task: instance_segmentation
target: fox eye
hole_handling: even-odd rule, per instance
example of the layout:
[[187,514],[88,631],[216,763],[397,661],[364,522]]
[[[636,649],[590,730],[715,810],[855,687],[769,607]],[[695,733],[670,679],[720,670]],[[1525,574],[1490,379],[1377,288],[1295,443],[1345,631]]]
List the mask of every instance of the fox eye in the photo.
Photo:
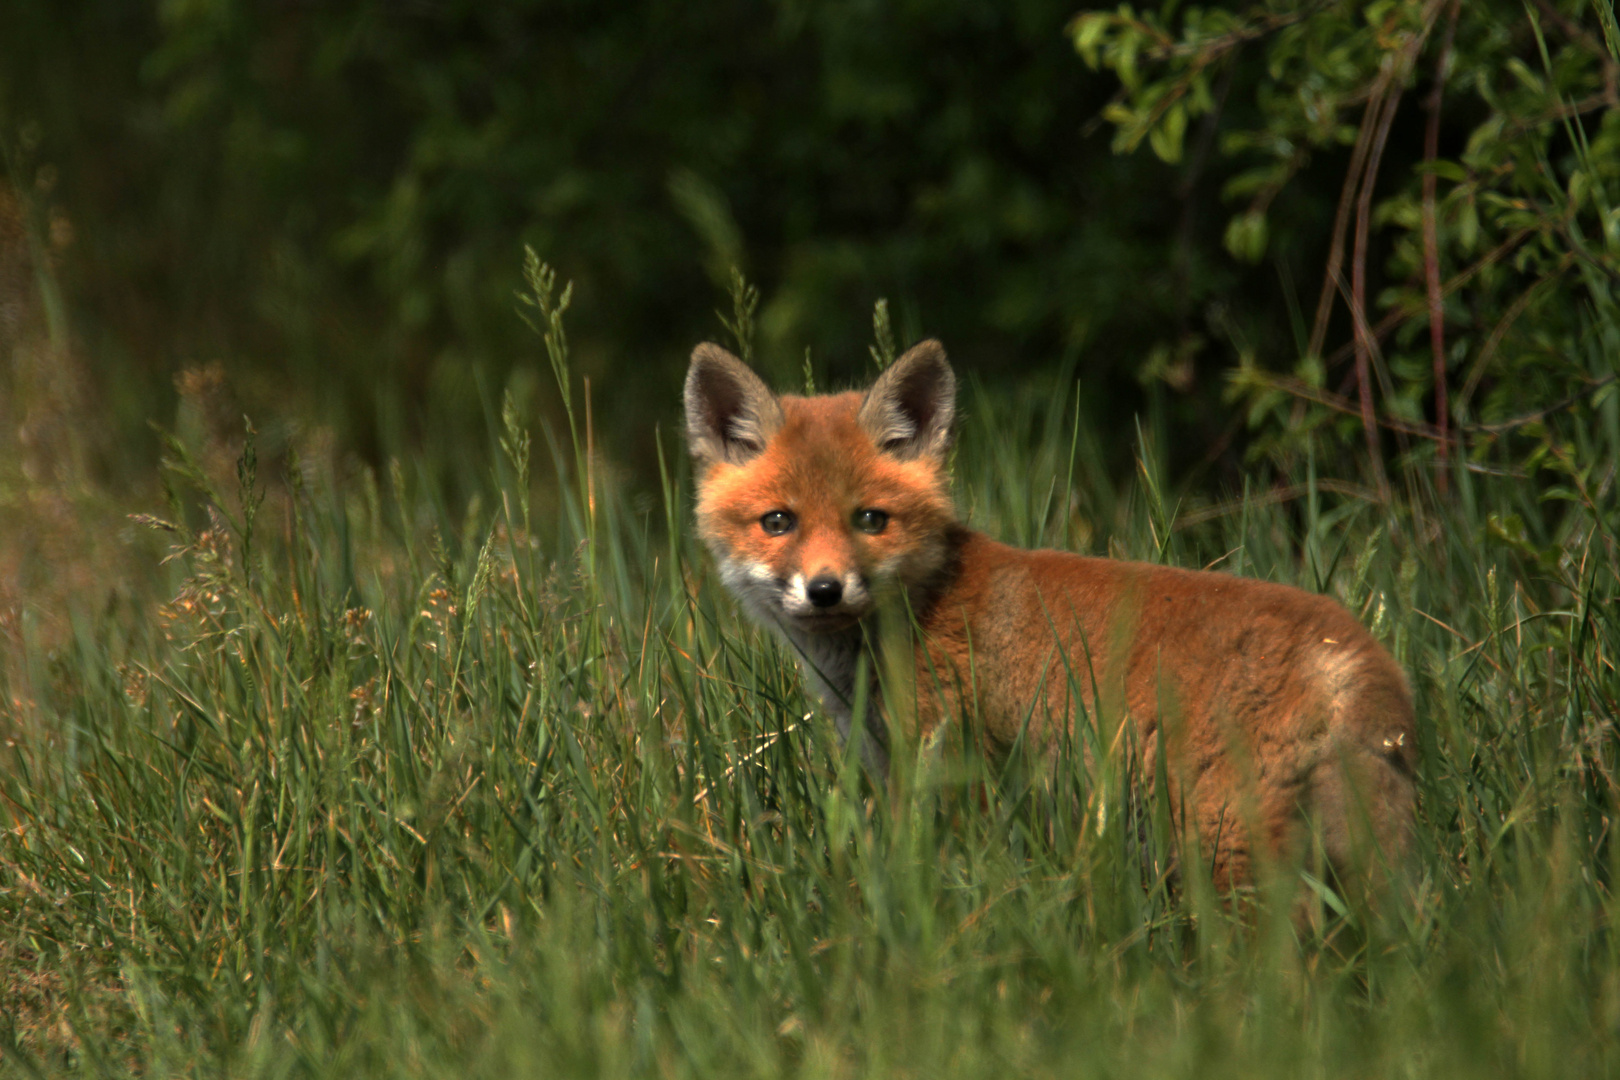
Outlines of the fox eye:
[[884,511],[877,509],[867,508],[857,510],[854,516],[853,524],[858,531],[871,535],[876,535],[883,532],[889,520],[889,515]]
[[774,510],[763,515],[760,520],[761,527],[770,536],[781,536],[791,531],[796,525],[796,518],[790,511]]

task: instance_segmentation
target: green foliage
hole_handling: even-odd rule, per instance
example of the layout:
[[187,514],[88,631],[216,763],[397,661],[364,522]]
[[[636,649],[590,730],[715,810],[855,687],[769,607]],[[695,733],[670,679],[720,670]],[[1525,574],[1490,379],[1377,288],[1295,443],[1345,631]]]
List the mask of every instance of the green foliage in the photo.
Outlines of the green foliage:
[[782,382],[797,378],[808,346],[832,385],[865,377],[866,327],[856,313],[889,296],[898,345],[939,335],[961,366],[1012,377],[1091,346],[1098,383],[1115,371],[1128,394],[1133,355],[1221,282],[1141,284],[1165,265],[1172,182],[1081,135],[1106,89],[1077,62],[1062,35],[1069,0],[941,0],[905,5],[723,2],[694,5],[358,0],[306,4],[7,1],[0,10],[1,129],[32,122],[42,141],[20,187],[43,165],[59,177],[46,201],[75,225],[76,241],[62,256],[70,303],[98,358],[98,392],[118,404],[133,442],[173,406],[168,384],[176,368],[222,359],[256,417],[284,410],[334,430],[374,465],[431,437],[451,441],[483,422],[478,378],[499,389],[534,349],[511,316],[522,245],[534,246],[574,282],[584,315],[572,325],[581,372],[616,381],[604,430],[612,454],[652,470],[652,426],[663,419],[692,344],[711,332],[712,291],[735,264],[759,286],[758,362]]
[[[734,609],[689,538],[678,470],[651,506],[592,465],[589,448],[548,437],[566,496],[556,514],[530,513],[528,433],[514,408],[503,409],[487,460],[498,479],[461,515],[423,497],[432,463],[395,468],[392,500],[319,480],[267,487],[244,452],[235,500],[216,488],[183,442],[171,444],[171,476],[202,499],[149,522],[174,541],[175,591],[137,620],[88,621],[56,652],[21,643],[0,653],[0,1069],[23,1075],[624,1075],[759,1076],[1137,1073],[1178,1076],[1601,1075],[1613,1070],[1617,996],[1613,898],[1620,587],[1614,492],[1552,506],[1513,478],[1466,472],[1444,517],[1403,504],[1400,530],[1306,474],[1226,505],[1173,497],[1147,427],[1137,437],[1142,484],[1116,488],[1064,375],[1009,396],[969,378],[957,482],[967,516],[1002,537],[1228,569],[1332,592],[1370,624],[1412,674],[1421,723],[1420,866],[1407,902],[1368,913],[1285,873],[1239,912],[1213,901],[1191,862],[1177,887],[1163,873],[1171,832],[1130,793],[1147,783],[1102,749],[999,767],[953,739],[898,756],[892,785],[874,789],[805,699],[788,655]],[[535,259],[529,272],[543,333],[561,325],[556,277]],[[1620,442],[1604,424],[1582,424],[1585,452],[1613,462]],[[1316,896],[1315,931],[1292,921],[1292,895]],[[555,334],[558,380],[576,380],[566,336]]]
[[[1334,427],[1335,414],[1371,416],[1421,462],[1439,445],[1477,463],[1495,457],[1501,442],[1514,466],[1534,472],[1563,410],[1600,404],[1596,393],[1614,380],[1616,309],[1613,284],[1620,271],[1620,117],[1610,5],[1573,0],[1520,3],[1389,0],[1376,4],[1300,3],[1217,10],[1167,3],[1139,14],[1133,6],[1082,15],[1070,26],[1074,43],[1089,65],[1110,67],[1122,83],[1121,98],[1104,114],[1117,125],[1116,149],[1132,150],[1146,138],[1162,160],[1178,159],[1188,118],[1202,117],[1233,168],[1222,193],[1235,206],[1224,236],[1231,255],[1255,263],[1268,254],[1270,217],[1298,189],[1324,189],[1316,163],[1325,157],[1343,178],[1318,303],[1307,333],[1298,312],[1294,347],[1264,357],[1269,375],[1245,357],[1232,389],[1265,434],[1255,449],[1299,451],[1306,433]],[[1324,385],[1322,377],[1354,354],[1360,406]],[[1347,345],[1327,353],[1330,316],[1343,310]],[[1428,141],[1421,158],[1408,151],[1385,165],[1385,149]]]
[[[1503,456],[1519,468],[1537,441],[1517,420],[1545,408],[1592,401],[1615,345],[1601,340],[1615,261],[1615,71],[1609,6],[1577,0],[1125,5],[1080,13],[1057,0],[1012,3],[602,5],[351,0],[313,5],[12,1],[1,8],[0,123],[9,188],[27,208],[55,339],[87,351],[83,394],[109,434],[90,460],[104,480],[147,476],[160,450],[143,436],[147,419],[172,413],[174,372],[220,360],[248,410],[263,421],[326,427],[373,467],[424,442],[456,445],[507,388],[528,402],[538,359],[511,314],[523,244],[546,251],[587,301],[573,327],[580,368],[597,386],[603,454],[651,473],[653,440],[692,343],[711,332],[712,289],[736,266],[756,285],[755,360],[780,383],[802,380],[809,348],[824,386],[861,378],[867,349],[859,312],[888,296],[897,345],[938,335],[960,367],[1004,384],[1075,361],[1087,379],[1086,421],[1109,447],[1127,448],[1138,411],[1181,433],[1165,450],[1171,477],[1211,465],[1237,487],[1245,460],[1276,454],[1297,468],[1307,432],[1355,446],[1365,397],[1390,471]],[[1116,150],[1152,149],[1113,157],[1092,129],[1112,123]]]

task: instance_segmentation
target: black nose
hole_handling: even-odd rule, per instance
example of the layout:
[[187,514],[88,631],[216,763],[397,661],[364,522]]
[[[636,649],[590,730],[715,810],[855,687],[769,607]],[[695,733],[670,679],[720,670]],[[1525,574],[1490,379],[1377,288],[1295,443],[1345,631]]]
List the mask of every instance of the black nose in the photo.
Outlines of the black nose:
[[828,608],[838,605],[843,591],[841,583],[835,576],[823,575],[811,579],[806,586],[806,593],[811,603],[818,608]]

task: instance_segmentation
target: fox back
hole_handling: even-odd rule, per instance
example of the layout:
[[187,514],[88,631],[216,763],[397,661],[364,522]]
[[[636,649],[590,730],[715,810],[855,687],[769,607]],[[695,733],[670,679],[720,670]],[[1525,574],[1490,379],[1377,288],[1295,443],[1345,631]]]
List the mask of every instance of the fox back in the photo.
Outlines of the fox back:
[[[946,468],[954,416],[955,380],[940,344],[926,340],[895,361],[867,391],[813,397],[777,396],[743,363],[711,343],[694,350],[685,393],[688,439],[697,467],[697,526],[726,584],[755,619],[789,641],[810,684],[846,738],[859,725],[870,766],[883,770],[891,726],[925,738],[942,723],[963,722],[991,755],[1007,752],[1019,739],[1054,747],[1082,716],[1110,718],[1139,756],[1137,776],[1153,777],[1162,763],[1171,783],[1172,812],[1195,831],[1219,884],[1251,882],[1253,857],[1295,858],[1314,829],[1335,869],[1369,879],[1405,859],[1414,797],[1415,735],[1411,699],[1397,664],[1352,615],[1330,599],[1268,582],[1052,551],[1026,551],[995,542],[956,521]],[[907,654],[858,661],[876,648],[875,618],[885,598],[909,612],[917,631],[898,644]],[[906,672],[904,702],[892,700],[855,716],[856,701],[879,702],[875,687],[856,687],[857,672],[879,668]]]

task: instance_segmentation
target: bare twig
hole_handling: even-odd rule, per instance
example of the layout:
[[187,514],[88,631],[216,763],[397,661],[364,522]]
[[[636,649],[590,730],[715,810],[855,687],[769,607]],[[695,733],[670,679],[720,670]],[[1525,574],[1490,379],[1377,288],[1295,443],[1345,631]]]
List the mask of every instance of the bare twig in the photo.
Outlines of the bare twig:
[[1559,281],[1568,267],[1570,260],[1566,254],[1552,273],[1533,284],[1514,300],[1485,341],[1458,396],[1459,408],[1465,408],[1477,388],[1502,341],[1513,324],[1537,296]]
[[1201,65],[1206,65],[1244,44],[1260,39],[1276,31],[1305,21],[1331,5],[1335,0],[1318,0],[1318,2],[1295,12],[1271,15],[1254,23],[1237,28],[1222,36],[1195,42],[1177,42],[1161,31],[1139,20],[1129,20],[1130,24],[1148,36],[1157,39],[1156,44],[1145,51],[1145,55],[1154,60],[1162,61],[1174,58],[1190,58]]
[[[1476,274],[1499,261],[1537,231],[1533,226],[1519,230],[1474,263],[1445,282],[1442,291],[1442,296],[1449,296],[1463,286]],[[1381,341],[1408,319],[1413,311],[1396,308],[1386,314],[1373,328],[1374,338]],[[1331,369],[1353,355],[1354,340],[1341,346],[1324,360],[1325,367]]]
[[1382,156],[1402,93],[1399,83],[1393,74],[1399,65],[1391,63],[1390,68],[1392,73],[1386,98],[1368,153],[1357,202],[1354,247],[1352,256],[1350,305],[1355,339],[1355,366],[1361,414],[1371,466],[1380,495],[1387,501],[1390,494],[1382,460],[1373,410],[1370,368],[1372,350],[1376,347],[1366,320],[1365,285],[1367,251],[1372,197]]
[[1497,423],[1474,423],[1466,425],[1466,430],[1496,434],[1542,420],[1552,414],[1573,406],[1599,389],[1616,381],[1620,376],[1612,373],[1589,383],[1580,390],[1546,407]]
[[[1177,198],[1190,206],[1190,200],[1214,145],[1225,103],[1230,91],[1237,68],[1234,64],[1226,67],[1221,73],[1216,83],[1212,97],[1212,106],[1202,119],[1184,174],[1177,187]],[[1192,220],[1191,210],[1184,212],[1184,223]]]
[[[1282,486],[1257,494],[1251,494],[1242,499],[1232,500],[1212,506],[1179,514],[1172,528],[1178,531],[1237,513],[1245,508],[1269,506],[1291,501],[1308,495],[1313,486],[1302,483]],[[1330,479],[1318,479],[1314,484],[1315,490],[1338,494],[1368,502],[1379,501],[1378,493],[1362,486]]]
[[[1364,330],[1371,373],[1374,378],[1377,391],[1388,397],[1394,397],[1396,393],[1395,384],[1385,361],[1381,338],[1365,320],[1366,313],[1360,304],[1356,303],[1349,284],[1342,277],[1336,282],[1339,293],[1352,314],[1361,313],[1354,321]],[[1354,357],[1360,339],[1353,333],[1350,342],[1338,351],[1338,355]],[[1356,382],[1356,371],[1353,363],[1344,383],[1346,388]],[[1402,450],[1406,449],[1403,441]]]
[[1387,86],[1384,75],[1380,75],[1368,97],[1362,121],[1341,192],[1336,212],[1326,269],[1307,351],[1308,356],[1319,356],[1325,339],[1333,305],[1335,282],[1342,271],[1346,232],[1354,199],[1376,118],[1379,114]]
[[1559,28],[1568,40],[1581,46],[1596,57],[1606,67],[1607,82],[1613,79],[1613,69],[1619,67],[1602,40],[1585,28],[1572,21],[1547,0],[1534,0],[1535,4],[1545,18]]
[[[1498,434],[1531,424],[1577,404],[1603,387],[1620,379],[1620,374],[1610,374],[1590,382],[1579,390],[1548,406],[1502,421],[1491,423],[1474,422],[1456,425],[1445,435],[1451,448],[1461,451],[1463,433]],[[1360,416],[1359,404],[1348,397],[1315,387],[1295,377],[1268,373],[1250,376],[1251,380],[1261,385],[1346,415]],[[1390,415],[1376,418],[1377,425],[1385,429],[1435,441],[1443,436],[1438,426]]]
[[[1338,412],[1360,418],[1362,413],[1358,402],[1342,395],[1312,386],[1297,377],[1264,373],[1248,376],[1251,380],[1270,389],[1278,390],[1297,398],[1317,404]],[[1430,424],[1387,415],[1375,418],[1374,422],[1380,427],[1431,440],[1438,438],[1438,430]]]
[[1440,273],[1436,212],[1437,176],[1433,169],[1437,156],[1442,96],[1451,61],[1451,53],[1461,0],[1453,0],[1449,12],[1447,28],[1437,61],[1433,87],[1426,105],[1428,110],[1424,157],[1426,168],[1423,178],[1423,224],[1424,264],[1432,354],[1439,468],[1436,477],[1436,488],[1443,497],[1448,492],[1448,439],[1449,411],[1445,347],[1444,309]]
[[1500,139],[1509,139],[1550,124],[1563,122],[1596,111],[1620,107],[1620,95],[1614,87],[1608,87],[1603,91],[1593,94],[1577,102],[1553,107],[1533,116],[1517,119],[1503,129]]
[[1350,302],[1354,336],[1355,371],[1362,419],[1372,468],[1382,497],[1388,500],[1389,490],[1377,438],[1377,424],[1372,404],[1370,368],[1373,339],[1366,320],[1365,289],[1365,268],[1372,196],[1385,143],[1397,109],[1404,84],[1446,0],[1429,0],[1425,7],[1420,30],[1411,34],[1402,48],[1387,55],[1371,91],[1337,211],[1332,244],[1310,345],[1310,355],[1319,355],[1332,307],[1333,291],[1342,280],[1345,232],[1352,202],[1356,205],[1356,226],[1351,271]]
[[1430,11],[1426,14],[1423,34],[1416,34],[1398,63],[1386,62],[1368,87],[1363,115],[1336,209],[1330,249],[1306,355],[1320,356],[1332,311],[1336,282],[1342,273],[1346,237],[1352,208],[1365,173],[1365,161],[1382,116],[1386,98],[1392,87],[1399,87],[1427,36],[1429,26],[1441,0],[1430,0]]

